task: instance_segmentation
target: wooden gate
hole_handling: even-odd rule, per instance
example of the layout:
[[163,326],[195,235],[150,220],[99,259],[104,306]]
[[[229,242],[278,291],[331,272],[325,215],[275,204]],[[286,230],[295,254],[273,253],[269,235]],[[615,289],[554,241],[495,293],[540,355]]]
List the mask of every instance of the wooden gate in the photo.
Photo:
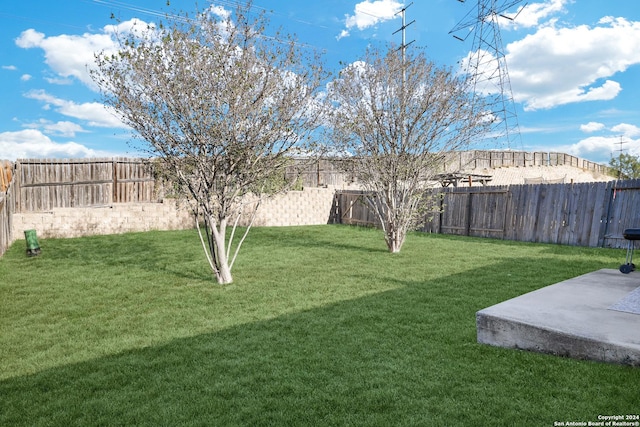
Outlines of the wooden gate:
[[445,192],[441,200],[439,219],[439,233],[454,234],[481,237],[504,238],[506,222],[508,191],[499,187],[491,190],[473,191],[458,190]]

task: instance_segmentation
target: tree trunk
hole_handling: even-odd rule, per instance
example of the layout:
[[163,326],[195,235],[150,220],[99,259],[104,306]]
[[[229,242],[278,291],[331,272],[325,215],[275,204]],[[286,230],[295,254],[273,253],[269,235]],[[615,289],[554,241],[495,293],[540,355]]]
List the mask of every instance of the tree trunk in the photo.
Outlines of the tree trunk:
[[219,284],[229,284],[233,281],[230,268],[229,267],[228,262],[224,262],[226,263],[219,265],[219,269],[216,273],[216,277]]
[[391,253],[398,253],[400,252],[400,248],[396,241],[391,240],[391,241],[388,242],[388,248]]
[[216,251],[215,255],[216,259],[216,268],[217,266],[216,277],[219,284],[228,284],[233,281],[229,264],[229,257],[227,251],[228,251],[226,235],[227,219],[225,218],[221,218],[218,225],[219,229],[214,226],[213,225],[212,230],[214,238],[214,243],[216,247]]
[[405,239],[406,233],[396,229],[394,225],[389,223],[387,226],[387,233],[385,238],[388,248],[391,253],[398,253],[401,249]]

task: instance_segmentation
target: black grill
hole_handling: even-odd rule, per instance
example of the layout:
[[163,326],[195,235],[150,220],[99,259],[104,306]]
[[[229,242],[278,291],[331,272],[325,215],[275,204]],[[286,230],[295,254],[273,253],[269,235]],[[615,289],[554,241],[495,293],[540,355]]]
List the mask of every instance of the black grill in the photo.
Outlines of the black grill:
[[640,239],[640,228],[632,228],[630,229],[625,229],[623,233],[624,238],[629,241],[628,244],[626,258],[625,263],[621,265],[619,269],[622,273],[627,274],[635,270],[635,265],[632,261],[635,245],[635,241]]

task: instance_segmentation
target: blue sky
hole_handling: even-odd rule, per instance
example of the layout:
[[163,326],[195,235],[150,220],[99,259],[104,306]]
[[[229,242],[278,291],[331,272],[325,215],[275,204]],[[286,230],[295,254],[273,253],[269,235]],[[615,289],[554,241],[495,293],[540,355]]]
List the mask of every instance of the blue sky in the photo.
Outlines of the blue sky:
[[[604,164],[621,149],[632,155],[640,155],[640,2],[617,0],[528,0],[510,9],[507,13],[515,13],[520,5],[527,4],[514,21],[501,20],[501,31],[522,140],[513,150],[564,152]],[[167,12],[178,10],[194,11],[196,2],[173,0],[167,7],[167,0],[67,0],[63,2],[24,0],[1,2],[0,14],[3,24],[0,29],[0,159],[44,157],[87,157],[136,156],[128,144],[130,133],[103,107],[87,73],[94,51],[111,48],[112,14],[124,22],[134,18],[149,22],[157,21]],[[410,4],[392,0],[254,0],[254,6],[268,10],[271,23],[297,35],[299,41],[324,51],[326,65],[334,71],[362,56],[367,45],[373,42],[401,42],[400,33],[392,34],[402,25],[398,9]],[[416,21],[407,28],[406,40],[426,49],[427,55],[439,65],[455,67],[472,50],[472,36],[462,43],[448,33],[477,4],[477,0],[416,0],[406,10],[407,22]],[[235,0],[200,0],[198,4],[234,9]]]

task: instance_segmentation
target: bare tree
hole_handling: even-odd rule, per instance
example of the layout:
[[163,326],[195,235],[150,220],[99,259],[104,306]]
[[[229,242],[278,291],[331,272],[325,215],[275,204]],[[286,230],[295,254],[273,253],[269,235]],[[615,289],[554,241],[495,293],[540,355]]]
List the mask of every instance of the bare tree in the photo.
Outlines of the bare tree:
[[371,47],[362,60],[351,64],[342,70],[338,78],[329,85],[328,99],[334,109],[332,117],[332,139],[354,160],[344,163],[351,166],[351,171],[367,192],[366,201],[376,214],[383,229],[387,246],[391,252],[400,252],[408,231],[412,229],[423,215],[420,207],[425,206],[425,189],[438,171],[439,163],[446,152],[460,149],[484,135],[489,128],[491,115],[487,113],[481,100],[468,90],[467,82],[448,69],[438,67],[421,52],[408,51],[405,59],[399,50],[390,49],[385,52]]
[[[201,241],[210,265],[219,283],[232,283],[231,269],[252,222],[259,204],[246,202],[286,189],[285,170],[294,154],[308,150],[320,115],[316,100],[318,89],[325,76],[316,54],[300,47],[292,37],[279,34],[265,35],[268,22],[263,13],[254,13],[249,3],[237,7],[233,13],[216,15],[213,8],[197,13],[194,19],[185,14],[166,17],[167,23],[134,28],[118,37],[120,49],[117,53],[102,52],[96,56],[98,68],[91,75],[100,88],[105,102],[134,130],[163,176],[168,177],[192,205],[197,218],[203,219],[204,230],[198,225]],[[252,219],[244,233],[235,233],[241,214]]]

